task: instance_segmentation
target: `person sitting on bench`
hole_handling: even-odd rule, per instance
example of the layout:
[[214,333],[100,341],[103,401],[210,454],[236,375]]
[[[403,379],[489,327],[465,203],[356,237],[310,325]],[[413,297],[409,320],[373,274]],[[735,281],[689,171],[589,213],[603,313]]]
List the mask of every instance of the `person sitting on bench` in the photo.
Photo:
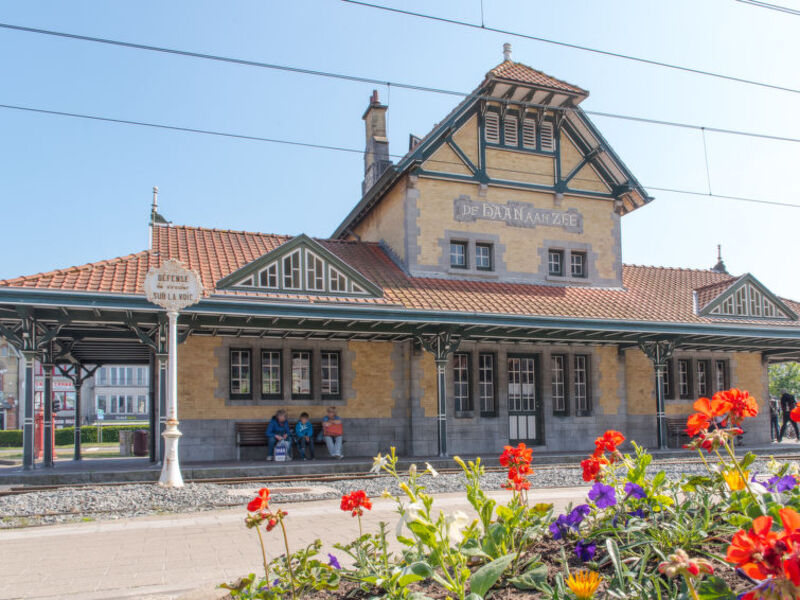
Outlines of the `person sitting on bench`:
[[268,449],[266,460],[270,461],[274,459],[274,453],[275,447],[278,442],[282,442],[288,439],[290,435],[290,428],[288,423],[286,410],[280,409],[275,414],[270,421],[266,430]]
[[303,412],[295,426],[295,433],[296,441],[299,453],[302,460],[306,460],[306,450],[307,448],[312,460],[315,459],[314,452],[313,426],[309,421],[309,416],[307,412]]
[[331,456],[338,459],[342,459],[343,427],[342,421],[336,412],[336,407],[331,406],[327,410],[327,414],[322,420],[323,434],[326,445]]

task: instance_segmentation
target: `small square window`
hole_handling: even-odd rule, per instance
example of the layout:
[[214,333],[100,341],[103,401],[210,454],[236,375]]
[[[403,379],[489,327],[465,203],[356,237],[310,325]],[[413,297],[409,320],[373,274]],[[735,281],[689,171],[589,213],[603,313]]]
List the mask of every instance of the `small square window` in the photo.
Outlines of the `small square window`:
[[586,254],[581,252],[572,252],[570,256],[571,258],[571,273],[572,277],[580,278],[584,278],[587,276],[586,267]]
[[467,242],[450,242],[450,267],[466,269],[467,267]]
[[563,250],[548,250],[548,273],[552,276],[564,276],[564,254]]
[[477,243],[475,249],[476,254],[475,263],[477,270],[493,270],[492,249],[492,244]]

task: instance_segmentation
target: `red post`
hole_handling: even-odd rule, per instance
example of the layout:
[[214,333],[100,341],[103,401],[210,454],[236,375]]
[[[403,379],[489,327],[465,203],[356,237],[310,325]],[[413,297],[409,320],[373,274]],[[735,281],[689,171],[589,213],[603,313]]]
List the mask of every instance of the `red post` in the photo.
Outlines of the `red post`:
[[41,459],[43,454],[44,430],[44,416],[43,409],[40,407],[37,411],[34,418],[34,427],[35,431],[34,436],[34,455],[35,459]]

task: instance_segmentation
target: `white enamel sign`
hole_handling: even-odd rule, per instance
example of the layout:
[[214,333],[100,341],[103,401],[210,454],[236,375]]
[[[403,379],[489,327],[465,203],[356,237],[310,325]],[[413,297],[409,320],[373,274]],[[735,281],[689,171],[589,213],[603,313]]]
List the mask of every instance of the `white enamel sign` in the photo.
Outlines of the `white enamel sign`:
[[202,283],[196,272],[185,268],[180,262],[171,259],[166,261],[158,268],[150,269],[145,277],[144,288],[148,300],[164,308],[169,312],[176,312],[199,301],[203,291]]

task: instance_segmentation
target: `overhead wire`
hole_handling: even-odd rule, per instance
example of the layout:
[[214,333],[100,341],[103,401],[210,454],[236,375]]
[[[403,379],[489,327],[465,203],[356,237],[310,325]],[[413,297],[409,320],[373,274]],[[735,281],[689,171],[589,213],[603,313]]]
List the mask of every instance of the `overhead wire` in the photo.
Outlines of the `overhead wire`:
[[742,77],[714,72],[696,68],[673,64],[662,61],[635,56],[618,52],[600,49],[543,37],[531,35],[455,19],[437,16],[383,5],[375,4],[361,0],[340,0],[346,3],[408,16],[481,30],[588,52],[645,64],[739,83],[792,93],[800,94],[800,89],[786,86],[753,80]]
[[726,128],[715,127],[608,112],[556,106],[532,102],[515,101],[495,96],[416,84],[293,66],[172,48],[51,30],[30,27],[0,22],[0,29],[50,36],[115,46],[144,51],[160,53],[245,66],[341,80],[346,81],[398,88],[427,93],[431,93],[505,103],[509,103],[528,108],[545,108],[550,110],[573,111],[580,111],[588,115],[656,125],[698,130],[704,129],[710,132],[795,143],[800,143],[800,138]]
[[[360,149],[277,138],[235,133],[208,129],[173,125],[79,113],[8,104],[0,104],[0,109],[13,110],[55,116],[157,129],[235,139],[294,146],[320,150],[341,152],[361,155],[364,151]],[[793,208],[800,208],[800,204],[788,203],[741,196],[734,196],[679,189],[644,185],[648,189],[673,193],[724,199]],[[496,167],[491,167],[497,171],[529,175],[540,175],[550,177],[552,173]],[[464,162],[459,162],[428,158],[426,160],[434,163],[466,166]],[[406,155],[389,154],[391,158],[403,159]],[[576,177],[572,178],[579,181],[596,181],[589,179]]]

